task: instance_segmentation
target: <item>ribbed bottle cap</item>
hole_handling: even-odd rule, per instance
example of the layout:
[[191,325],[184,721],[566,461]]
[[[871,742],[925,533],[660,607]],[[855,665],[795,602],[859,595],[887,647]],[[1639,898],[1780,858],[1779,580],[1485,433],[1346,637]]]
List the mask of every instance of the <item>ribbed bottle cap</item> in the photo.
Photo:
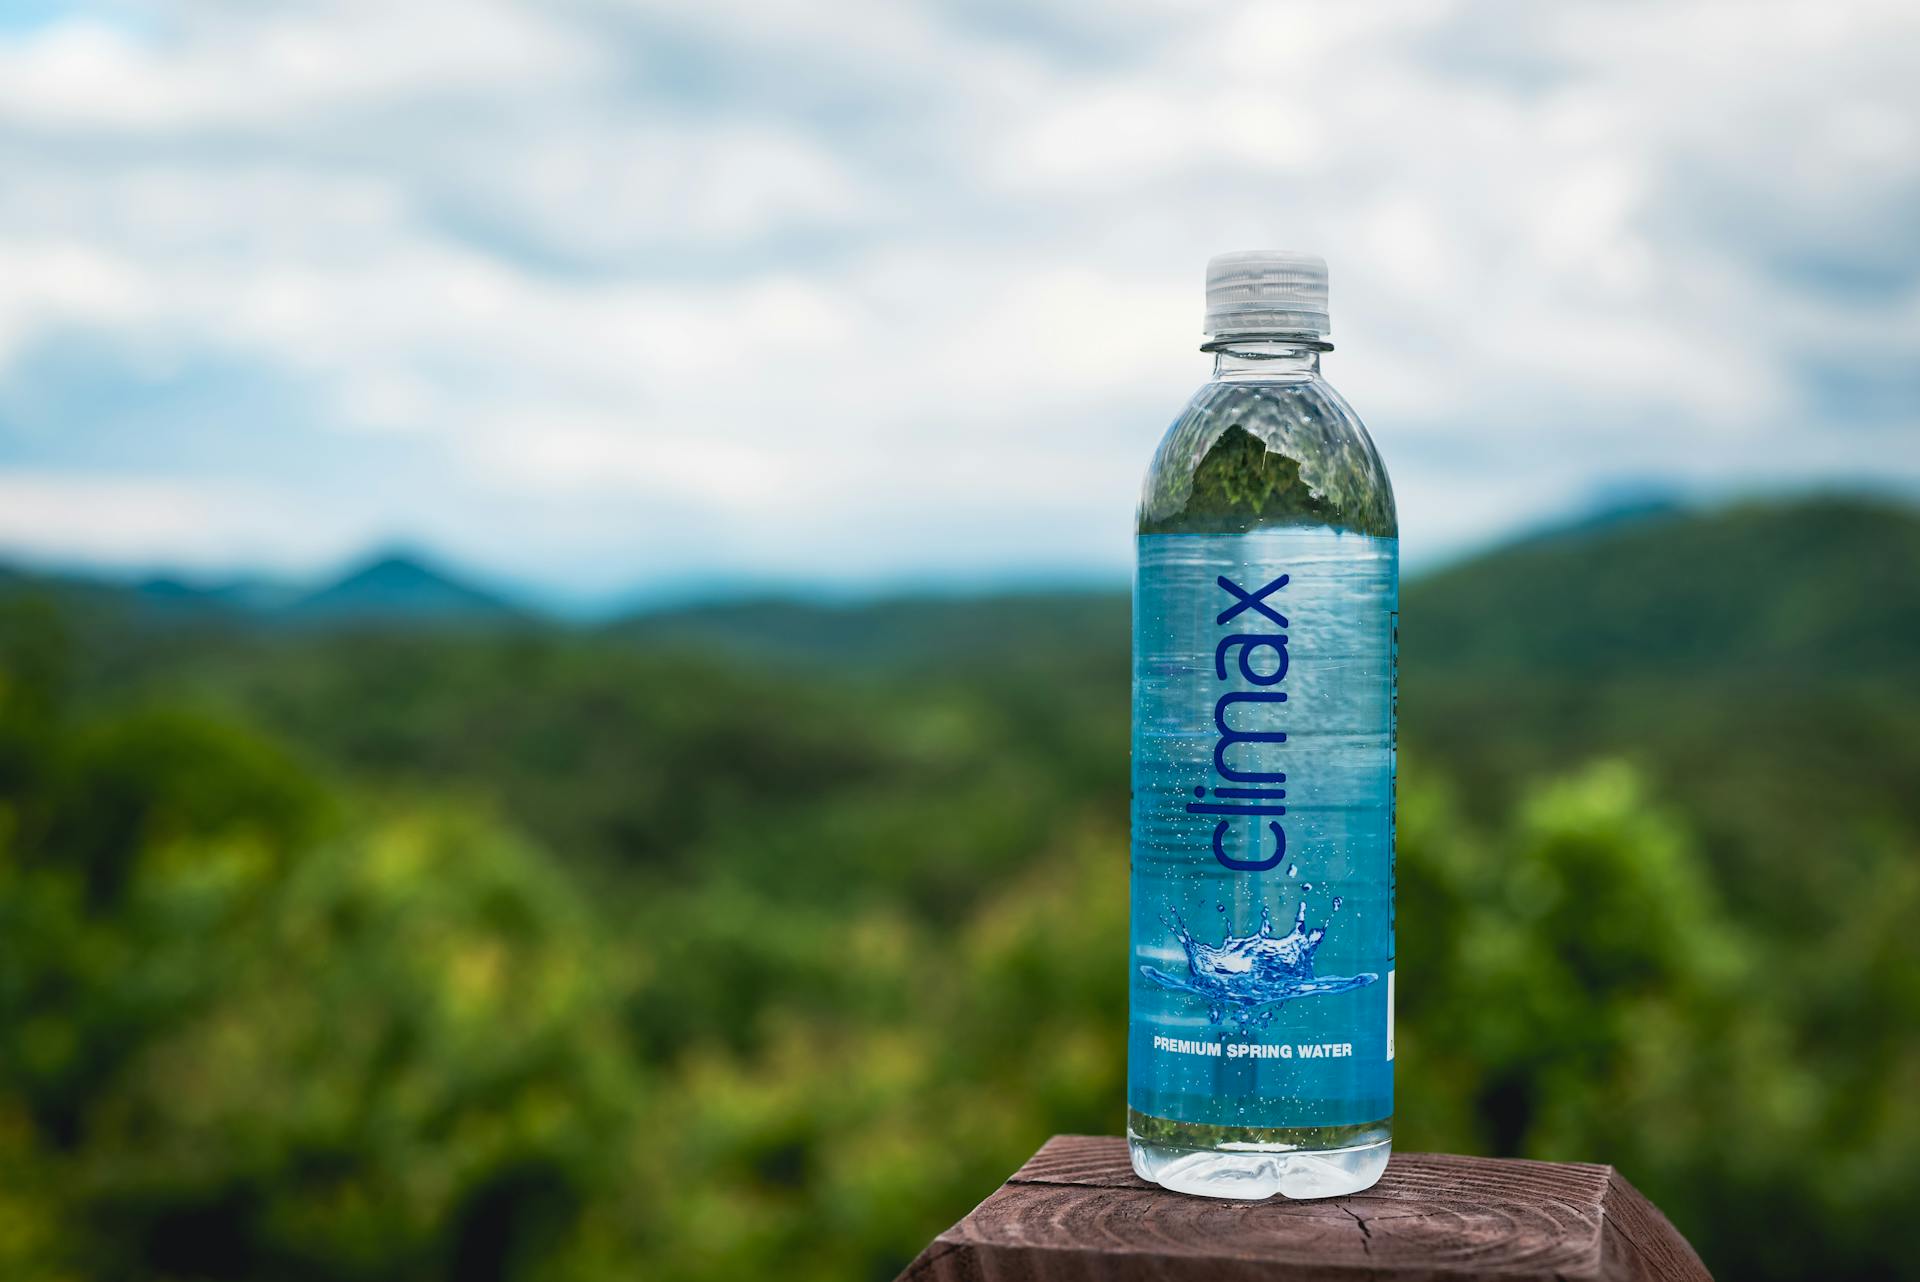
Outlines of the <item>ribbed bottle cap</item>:
[[1330,332],[1328,308],[1328,275],[1325,260],[1318,256],[1287,251],[1252,250],[1219,254],[1208,261],[1206,273],[1206,331],[1207,335],[1280,333],[1325,335]]

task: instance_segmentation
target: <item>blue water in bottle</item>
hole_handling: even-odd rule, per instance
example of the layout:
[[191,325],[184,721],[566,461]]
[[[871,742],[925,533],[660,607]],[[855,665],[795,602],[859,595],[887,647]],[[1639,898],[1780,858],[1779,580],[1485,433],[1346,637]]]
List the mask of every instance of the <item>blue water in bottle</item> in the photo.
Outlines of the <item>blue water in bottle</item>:
[[1334,1196],[1372,1185],[1388,1159],[1392,1103],[1394,733],[1397,648],[1398,534],[1385,470],[1356,415],[1318,375],[1327,330],[1325,264],[1297,254],[1228,254],[1208,264],[1208,345],[1217,370],[1170,429],[1149,472],[1140,512],[1134,609],[1132,919],[1129,1138],[1136,1171],[1179,1191],[1238,1198]]

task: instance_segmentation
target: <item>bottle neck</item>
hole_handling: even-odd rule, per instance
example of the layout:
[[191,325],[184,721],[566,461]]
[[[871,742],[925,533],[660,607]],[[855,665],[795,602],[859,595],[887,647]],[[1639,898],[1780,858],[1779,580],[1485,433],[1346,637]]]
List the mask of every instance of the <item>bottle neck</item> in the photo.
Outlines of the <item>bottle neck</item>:
[[1320,353],[1333,349],[1332,345],[1314,334],[1245,336],[1221,335],[1210,339],[1201,349],[1215,354],[1214,378],[1239,377],[1309,379],[1318,377]]

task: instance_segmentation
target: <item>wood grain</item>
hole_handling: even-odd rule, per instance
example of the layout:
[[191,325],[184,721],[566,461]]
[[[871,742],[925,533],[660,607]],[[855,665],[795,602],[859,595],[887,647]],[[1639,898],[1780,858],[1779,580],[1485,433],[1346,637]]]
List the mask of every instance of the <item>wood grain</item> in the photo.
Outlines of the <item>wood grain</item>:
[[904,1282],[1248,1282],[1253,1279],[1459,1282],[1469,1278],[1612,1282],[1647,1279],[1693,1282],[1710,1277],[1694,1251],[1656,1208],[1609,1166],[1396,1153],[1376,1187],[1350,1197],[1307,1202],[1279,1199],[1247,1204],[1168,1193],[1131,1173],[1124,1140],[1109,1137],[1055,1136],[975,1211],[939,1237],[900,1275]]

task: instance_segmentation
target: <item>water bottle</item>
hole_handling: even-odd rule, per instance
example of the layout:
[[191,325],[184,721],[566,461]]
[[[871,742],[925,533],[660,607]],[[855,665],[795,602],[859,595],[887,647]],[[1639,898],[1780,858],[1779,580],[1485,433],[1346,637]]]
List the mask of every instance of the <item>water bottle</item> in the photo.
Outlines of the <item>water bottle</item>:
[[1338,1196],[1372,1186],[1385,1167],[1391,1147],[1394,963],[1394,830],[1398,556],[1396,514],[1386,471],[1357,415],[1319,373],[1329,327],[1326,264],[1315,256],[1259,250],[1217,256],[1206,268],[1206,343],[1216,370],[1172,424],[1149,467],[1138,512],[1133,647],[1129,1144],[1136,1173],[1178,1192],[1234,1198]]

